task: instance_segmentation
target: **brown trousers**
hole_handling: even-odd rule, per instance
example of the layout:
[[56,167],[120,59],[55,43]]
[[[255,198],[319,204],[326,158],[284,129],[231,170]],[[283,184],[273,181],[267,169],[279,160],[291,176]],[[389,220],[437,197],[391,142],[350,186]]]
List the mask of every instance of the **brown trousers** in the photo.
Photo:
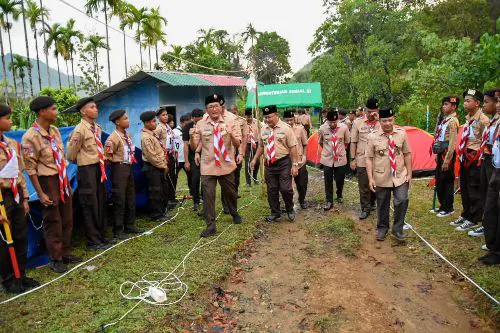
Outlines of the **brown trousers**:
[[71,244],[71,237],[73,226],[72,203],[72,195],[69,196],[65,195],[65,203],[60,199],[59,180],[58,174],[51,176],[38,176],[40,185],[43,191],[55,204],[51,206],[43,207],[43,232],[46,245],[49,255],[52,260],[62,260],[62,257],[70,254]]
[[221,192],[224,197],[223,201],[232,216],[237,216],[237,194],[234,179],[234,173],[229,173],[231,174],[220,176],[216,176],[202,175],[203,198],[205,221],[206,219],[207,229],[214,230],[216,229],[216,225],[215,221],[216,215],[215,207],[216,189],[217,181],[221,187]]
[[135,219],[135,186],[134,181],[133,166],[129,164],[116,163],[111,166],[113,214],[113,230],[115,234],[124,231],[124,227],[133,226]]

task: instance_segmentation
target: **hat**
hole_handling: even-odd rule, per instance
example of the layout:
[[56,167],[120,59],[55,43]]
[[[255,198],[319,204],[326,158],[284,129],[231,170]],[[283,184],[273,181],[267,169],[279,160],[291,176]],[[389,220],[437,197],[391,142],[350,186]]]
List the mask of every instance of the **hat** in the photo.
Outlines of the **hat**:
[[328,111],[327,118],[328,121],[334,121],[338,120],[338,111],[334,110],[330,110],[332,111]]
[[483,97],[483,95],[479,90],[473,89],[469,89],[465,91],[464,91],[463,95],[464,99],[466,96],[471,96],[477,100],[478,101],[482,101]]
[[86,104],[90,103],[95,102],[93,98],[91,97],[83,97],[85,98],[81,98],[76,104],[75,107],[77,111],[80,111]]
[[393,117],[394,115],[394,113],[392,109],[390,108],[384,108],[379,110],[379,117],[380,119]]
[[6,116],[7,115],[11,113],[12,111],[11,107],[5,104],[0,104],[0,117]]
[[447,96],[442,99],[442,103],[443,105],[446,101],[447,102],[457,105],[461,102],[460,101],[459,97],[455,96]]
[[52,97],[48,96],[39,96],[32,100],[29,106],[31,110],[37,112],[42,109],[49,107],[57,103],[55,101]]
[[163,112],[167,112],[167,109],[163,107],[160,107],[156,112],[156,116],[160,116]]
[[146,111],[142,113],[141,112],[140,119],[143,123],[144,122],[153,120],[156,116],[156,112],[154,111]]
[[500,92],[500,89],[496,88],[497,89],[492,89],[485,92],[484,91],[484,96],[488,96],[494,99],[495,98],[497,93]]
[[252,115],[252,110],[253,112],[252,108],[246,108],[245,111],[245,115],[250,116]]
[[117,110],[116,110],[111,113],[108,118],[110,121],[114,122],[123,116],[126,112],[125,110],[121,109]]
[[220,104],[220,105],[224,105],[225,101],[222,95],[217,94],[213,94],[208,96],[205,98],[205,105],[211,104],[212,103],[216,103],[216,102]]
[[375,98],[369,98],[366,103],[366,108],[371,109],[375,109],[379,108],[379,104],[377,99]]
[[277,113],[277,109],[276,105],[270,105],[262,108],[263,115],[269,115],[273,113]]
[[344,115],[344,116],[348,114],[348,110],[346,109],[340,109],[338,110],[339,114]]
[[197,117],[195,118],[202,117],[203,117],[204,113],[204,111],[200,109],[196,108],[197,109],[193,109],[191,113],[191,117]]
[[284,113],[283,118],[294,118],[294,114],[293,110],[285,110]]

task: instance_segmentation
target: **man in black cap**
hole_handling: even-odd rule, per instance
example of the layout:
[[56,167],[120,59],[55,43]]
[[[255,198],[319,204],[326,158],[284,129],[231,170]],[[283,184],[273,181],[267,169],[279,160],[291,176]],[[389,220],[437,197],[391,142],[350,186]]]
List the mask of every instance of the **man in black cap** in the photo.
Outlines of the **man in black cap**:
[[184,168],[188,176],[188,180],[190,180],[190,189],[193,200],[193,211],[198,211],[200,202],[200,195],[201,177],[200,168],[194,162],[195,149],[196,149],[199,138],[197,134],[195,134],[195,127],[198,121],[202,119],[204,114],[203,110],[197,108],[191,111],[191,122],[184,126],[182,133],[182,138],[184,146],[184,151],[185,161]]
[[376,238],[379,242],[384,240],[389,229],[389,213],[391,194],[394,193],[394,221],[391,235],[400,241],[404,241],[405,237],[403,233],[403,228],[409,201],[408,195],[409,185],[412,178],[412,161],[411,150],[406,132],[403,128],[396,128],[394,125],[394,114],[392,109],[380,109],[379,114],[381,125],[381,129],[369,135],[365,156],[370,190],[376,192],[377,200],[377,231]]
[[34,99],[29,108],[37,114],[37,119],[22,137],[23,155],[26,171],[42,205],[43,217],[43,231],[45,243],[50,257],[49,268],[58,274],[68,271],[66,264],[82,261],[81,259],[71,254],[71,239],[73,224],[72,191],[67,174],[67,168],[64,156],[64,145],[59,131],[56,126],[52,125],[57,119],[58,112],[56,104],[53,98],[48,96],[41,96]]
[[262,107],[262,110],[266,124],[261,133],[258,149],[250,165],[250,169],[253,170],[257,161],[264,152],[265,156],[265,178],[267,186],[268,202],[271,209],[271,215],[265,218],[269,222],[275,222],[280,220],[281,216],[281,211],[279,201],[279,194],[281,193],[286,209],[289,220],[294,222],[296,215],[293,206],[293,198],[292,177],[298,176],[298,169],[297,140],[290,126],[279,119],[276,105]]
[[110,240],[105,237],[106,217],[106,213],[105,209],[106,201],[105,183],[107,179],[105,168],[105,159],[103,145],[101,141],[102,129],[100,125],[95,122],[98,116],[98,109],[94,100],[90,96],[79,100],[76,105],[76,109],[82,114],[82,120],[75,128],[70,136],[67,145],[66,157],[69,161],[76,162],[78,169],[78,185],[79,199],[82,210],[83,218],[86,231],[87,247],[90,250],[95,250],[104,249],[109,248]]
[[133,166],[137,162],[135,156],[135,148],[130,135],[126,130],[129,126],[130,122],[125,110],[120,109],[114,111],[110,114],[108,119],[115,124],[116,128],[109,136],[105,143],[105,155],[107,163],[111,165],[112,198],[113,206],[113,232],[116,239],[121,240],[128,238],[127,233],[141,233],[145,230],[135,227],[135,188]]
[[375,209],[376,198],[375,193],[371,191],[369,186],[365,160],[365,149],[368,142],[368,138],[370,134],[380,129],[380,124],[378,121],[378,117],[379,105],[377,99],[373,98],[369,98],[366,104],[367,111],[365,117],[356,118],[351,130],[351,140],[350,149],[351,169],[356,170],[358,178],[358,183],[360,198],[361,212],[359,216],[360,220],[366,219],[369,215],[371,211]]

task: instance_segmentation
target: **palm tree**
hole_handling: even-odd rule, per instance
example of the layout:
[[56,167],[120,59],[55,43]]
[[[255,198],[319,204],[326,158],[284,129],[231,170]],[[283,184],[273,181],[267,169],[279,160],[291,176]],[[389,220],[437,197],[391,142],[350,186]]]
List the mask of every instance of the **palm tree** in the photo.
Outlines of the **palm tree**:
[[168,70],[179,71],[182,69],[182,62],[181,57],[182,59],[184,48],[180,45],[171,45],[173,51],[169,51],[165,53],[161,56],[161,60],[164,62],[165,66]]
[[127,77],[128,66],[127,65],[127,58],[126,39],[125,28],[127,27],[128,23],[131,19],[130,4],[123,0],[118,3],[116,7],[113,8],[111,15],[119,18],[120,22],[120,29],[122,32],[123,36],[124,58],[125,73],[125,77]]
[[[69,59],[71,62],[71,66],[73,85],[74,90],[76,95],[76,85],[74,71],[74,61],[75,43],[77,40],[80,44],[83,40],[84,36],[82,32],[74,29],[75,21],[74,19],[70,19],[67,23],[66,26],[61,28],[62,33],[61,44],[63,48],[63,52],[62,54],[63,58],[66,62],[66,66]],[[67,85],[71,87],[71,84]],[[68,80],[69,82],[69,75]]]
[[152,8],[149,15],[147,19],[144,23],[146,29],[144,30],[149,30],[149,34],[150,40],[149,47],[154,46],[156,55],[156,67],[160,67],[159,66],[158,43],[166,44],[166,33],[163,31],[164,25],[167,26],[167,20],[162,16],[161,16],[159,7],[155,8]]
[[28,58],[16,54],[14,57],[14,61],[9,64],[9,69],[10,71],[11,69],[15,76],[19,77],[21,79],[22,91],[22,96],[23,100],[26,96],[25,91],[25,85],[24,81],[25,75],[26,75],[25,70],[29,70],[31,68],[31,64]]
[[[9,16],[12,16],[13,20],[17,21],[20,13],[18,8],[20,4],[20,1],[8,0],[0,0],[0,4],[1,18],[2,27],[7,31],[8,35],[11,63],[14,61],[13,56],[12,49],[11,36],[10,32],[12,25],[9,20]],[[17,86],[16,77],[12,71],[15,94],[17,97]]]
[[107,49],[107,45],[104,41],[104,37],[97,34],[93,34],[88,36],[86,40],[87,42],[83,49],[84,52],[90,52],[93,54],[94,66],[94,71],[96,82],[96,86],[100,88],[100,79],[98,59],[98,53],[99,49]]
[[139,45],[140,57],[140,65],[141,69],[143,68],[142,57],[142,38],[141,29],[144,21],[146,21],[148,17],[148,10],[145,6],[139,9],[133,5],[129,4],[128,8],[130,16],[128,16],[126,20],[122,21],[123,27],[127,26],[131,29],[136,25],[136,34],[135,38]]
[[40,64],[38,48],[38,34],[37,27],[42,21],[43,16],[47,19],[49,18],[49,11],[47,8],[39,6],[34,0],[27,0],[27,8],[25,12],[26,17],[32,30],[35,41],[36,57],[38,74],[39,90],[43,89],[42,88],[42,83],[40,69]]
[[215,30],[213,28],[207,29],[209,30],[201,29],[196,32],[202,36],[199,36],[197,40],[200,45],[209,46],[210,44],[211,46],[214,41],[214,34]]
[[[45,60],[47,73],[48,83],[49,87],[51,87],[51,76],[49,63],[48,52],[44,51],[45,56]],[[45,28],[45,16],[43,15],[41,15],[42,26],[42,30],[44,26]],[[46,34],[47,33],[43,32],[44,46],[46,43]],[[40,6],[40,8],[44,8],[42,1],[43,0],[39,0]],[[48,14],[46,18],[49,19]]]
[[54,49],[54,56],[56,57],[58,74],[59,84],[59,88],[62,89],[61,77],[60,73],[59,56],[63,48],[61,44],[62,36],[63,33],[61,25],[59,23],[55,23],[50,27],[47,23],[44,27],[42,33],[47,35],[47,38],[44,47],[45,52],[48,53],[48,51],[53,45]]
[[261,33],[256,30],[251,23],[249,23],[246,28],[246,29],[241,35],[243,38],[243,42],[245,43],[250,39],[253,47],[254,43],[254,41]]
[[[29,51],[28,36],[26,24],[26,16],[25,11],[24,0],[20,0],[21,6],[21,8],[23,25],[25,41],[26,53],[26,57],[28,61],[31,61]],[[33,84],[31,68],[31,63],[30,66],[27,68],[28,72],[29,81],[30,89],[30,96],[33,96]]]
[[[8,96],[7,79],[7,70],[5,60],[4,46],[3,43],[2,29],[0,27],[0,48],[2,65],[3,75],[3,82],[6,84],[2,84],[2,90],[4,95],[5,103],[8,104]],[[0,24],[3,28],[3,17],[0,17],[1,23]]]

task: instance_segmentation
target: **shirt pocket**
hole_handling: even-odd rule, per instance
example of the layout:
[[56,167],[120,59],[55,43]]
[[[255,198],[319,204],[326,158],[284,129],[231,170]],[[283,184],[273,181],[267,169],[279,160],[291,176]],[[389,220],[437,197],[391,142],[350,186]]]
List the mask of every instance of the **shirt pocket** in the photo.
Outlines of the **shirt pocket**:
[[374,147],[375,151],[375,155],[380,157],[388,155],[387,151],[387,147],[384,145],[380,144],[376,144]]
[[380,175],[385,173],[385,167],[382,167],[378,166],[380,167],[375,167],[374,170],[375,173]]

